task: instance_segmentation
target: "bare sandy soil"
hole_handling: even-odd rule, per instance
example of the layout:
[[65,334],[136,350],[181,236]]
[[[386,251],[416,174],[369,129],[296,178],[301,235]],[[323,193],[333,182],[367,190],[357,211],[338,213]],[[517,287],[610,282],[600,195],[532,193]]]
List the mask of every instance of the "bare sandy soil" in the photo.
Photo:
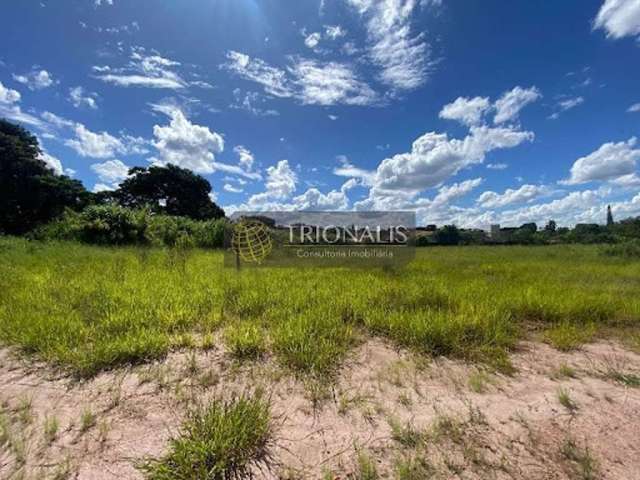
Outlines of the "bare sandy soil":
[[631,386],[640,373],[640,356],[612,343],[595,343],[573,353],[561,353],[544,344],[523,343],[511,359],[517,370],[513,376],[495,375],[470,364],[444,359],[424,361],[375,339],[356,349],[332,389],[319,389],[294,377],[269,360],[238,366],[221,349],[193,354],[176,353],[159,363],[106,373],[84,383],[58,376],[52,370],[16,359],[8,349],[0,350],[0,403],[8,421],[0,452],[0,479],[19,478],[135,479],[142,477],[135,464],[144,457],[162,455],[171,436],[177,434],[183,414],[190,403],[216,395],[226,396],[262,387],[271,398],[274,421],[273,465],[269,471],[257,471],[255,477],[273,479],[357,478],[359,456],[371,458],[381,478],[397,478],[398,464],[421,460],[422,473],[412,478],[517,479],[640,479],[640,389]]

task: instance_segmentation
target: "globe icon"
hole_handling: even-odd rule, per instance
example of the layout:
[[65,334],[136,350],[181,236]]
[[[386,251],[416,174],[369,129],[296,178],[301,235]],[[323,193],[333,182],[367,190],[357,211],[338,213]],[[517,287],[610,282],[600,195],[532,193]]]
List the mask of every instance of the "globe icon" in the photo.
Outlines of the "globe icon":
[[266,225],[259,221],[243,219],[234,225],[233,230],[233,235],[231,243],[232,250],[245,262],[256,263],[260,264],[272,251],[273,245],[271,236]]

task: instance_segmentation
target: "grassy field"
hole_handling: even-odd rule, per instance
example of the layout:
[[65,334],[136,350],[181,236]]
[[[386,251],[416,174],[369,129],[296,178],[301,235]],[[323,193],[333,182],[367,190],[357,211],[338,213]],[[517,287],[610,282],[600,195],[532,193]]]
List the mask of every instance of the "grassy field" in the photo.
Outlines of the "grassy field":
[[233,357],[250,360],[268,354],[296,373],[331,378],[353,347],[370,336],[382,336],[399,345],[427,355],[443,355],[483,362],[504,370],[509,369],[508,353],[520,339],[535,335],[561,349],[570,349],[599,335],[620,335],[637,346],[640,327],[640,263],[602,255],[598,247],[582,246],[516,247],[464,247],[419,249],[417,258],[409,267],[399,270],[296,269],[292,268],[242,270],[238,272],[222,268],[222,253],[217,251],[134,248],[99,248],[70,243],[40,243],[0,238],[0,342],[86,377],[105,369],[162,357],[171,349],[187,347],[210,348],[222,342]]

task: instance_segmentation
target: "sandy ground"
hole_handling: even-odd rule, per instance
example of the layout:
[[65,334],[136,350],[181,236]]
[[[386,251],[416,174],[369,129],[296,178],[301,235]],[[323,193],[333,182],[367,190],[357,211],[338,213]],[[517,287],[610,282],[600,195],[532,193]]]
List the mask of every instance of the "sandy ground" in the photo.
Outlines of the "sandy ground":
[[356,479],[358,457],[366,456],[374,462],[381,478],[397,478],[398,462],[421,459],[424,470],[417,478],[432,478],[497,479],[640,479],[640,389],[627,385],[624,375],[640,375],[640,356],[608,341],[585,346],[582,350],[565,354],[543,344],[523,343],[512,359],[517,371],[512,377],[487,373],[472,365],[446,359],[424,361],[374,339],[353,352],[334,387],[322,390],[296,379],[269,360],[238,366],[221,349],[193,354],[176,353],[159,363],[106,373],[84,383],[60,376],[45,367],[17,360],[9,350],[0,350],[0,403],[9,421],[9,437],[0,448],[0,479],[26,478],[129,479],[143,478],[135,464],[144,457],[162,455],[171,436],[176,434],[187,405],[214,395],[227,395],[262,387],[271,398],[274,430],[273,464],[269,470],[255,472],[258,479]]

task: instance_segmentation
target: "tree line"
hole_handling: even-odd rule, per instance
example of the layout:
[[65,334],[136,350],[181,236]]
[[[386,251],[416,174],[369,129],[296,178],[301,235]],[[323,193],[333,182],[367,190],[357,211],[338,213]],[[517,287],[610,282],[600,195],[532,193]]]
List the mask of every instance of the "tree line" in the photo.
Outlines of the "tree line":
[[53,171],[42,158],[42,151],[35,136],[19,125],[0,119],[0,235],[32,235],[38,237],[69,237],[97,243],[136,243],[149,238],[163,238],[167,241],[184,233],[200,239],[205,244],[203,227],[225,217],[224,211],[210,199],[211,186],[207,180],[189,170],[173,165],[130,168],[128,177],[114,190],[95,193],[88,191],[81,182]]
[[497,232],[488,232],[477,229],[461,229],[454,225],[447,225],[440,227],[435,226],[425,229],[419,229],[416,242],[417,246],[446,245],[494,245],[498,244],[525,245],[540,245],[574,243],[585,244],[613,244],[623,242],[640,240],[640,217],[626,219],[616,222],[612,220],[605,225],[593,223],[575,225],[574,228],[558,227],[554,220],[550,220],[544,227],[540,227],[534,222],[526,223],[518,227],[501,229]]
[[[42,239],[69,239],[101,244],[138,244],[145,243],[165,245],[187,244],[206,247],[222,247],[226,213],[210,198],[211,186],[206,179],[189,170],[170,164],[166,166],[135,167],[129,170],[127,178],[114,190],[95,193],[86,190],[80,181],[55,173],[42,158],[42,151],[35,136],[19,125],[0,119],[0,235],[26,235]],[[607,213],[606,225],[592,224],[578,224],[572,229],[557,226],[552,219],[541,229],[534,223],[526,223],[517,228],[505,228],[490,232],[447,225],[439,228],[433,225],[418,230],[416,240],[417,246],[446,245],[518,244],[534,245],[561,243],[608,243],[636,242],[630,249],[640,251],[640,217],[614,222],[610,209]]]

